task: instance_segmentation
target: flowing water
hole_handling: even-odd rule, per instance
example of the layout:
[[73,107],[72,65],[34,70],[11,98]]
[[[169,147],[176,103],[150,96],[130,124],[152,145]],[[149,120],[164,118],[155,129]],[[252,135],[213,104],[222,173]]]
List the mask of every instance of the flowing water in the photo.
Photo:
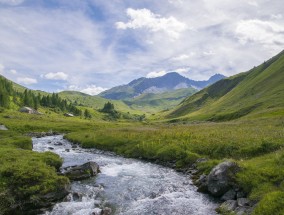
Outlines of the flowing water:
[[51,211],[46,212],[46,215],[90,215],[94,212],[106,206],[112,208],[113,214],[120,215],[211,215],[215,214],[216,203],[207,196],[196,192],[196,187],[192,185],[188,176],[177,172],[169,168],[133,159],[128,159],[103,151],[92,149],[72,148],[71,143],[63,139],[63,135],[54,136],[39,138],[33,138],[33,146],[35,151],[52,151],[61,156],[64,160],[63,167],[79,165],[89,161],[94,161],[100,165],[101,172],[97,177],[77,182],[72,182],[72,192],[77,193],[76,196],[70,194],[68,199],[63,202],[56,204]]

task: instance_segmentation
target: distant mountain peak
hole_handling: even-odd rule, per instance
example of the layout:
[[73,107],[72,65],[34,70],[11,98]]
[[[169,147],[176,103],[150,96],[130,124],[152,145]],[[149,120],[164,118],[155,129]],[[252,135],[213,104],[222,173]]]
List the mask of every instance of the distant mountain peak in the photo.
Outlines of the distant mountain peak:
[[222,79],[226,78],[227,77],[221,74],[218,73],[214,75],[209,78],[209,81],[214,81],[215,82]]
[[171,72],[162,76],[153,78],[146,78],[144,77],[136,79],[125,85],[118,86],[103,92],[99,95],[105,98],[110,99],[122,100],[126,99],[130,99],[142,94],[149,93],[155,93],[153,94],[161,93],[178,89],[187,88],[203,89],[205,87],[214,83],[219,80],[224,78],[225,76],[218,74],[212,76],[209,80],[205,81],[195,81],[183,76],[176,72]]
[[[175,72],[170,72],[168,73],[167,73],[163,76],[172,76],[181,77],[185,77],[183,76],[179,73]],[[162,76],[161,75],[161,77],[162,77]]]

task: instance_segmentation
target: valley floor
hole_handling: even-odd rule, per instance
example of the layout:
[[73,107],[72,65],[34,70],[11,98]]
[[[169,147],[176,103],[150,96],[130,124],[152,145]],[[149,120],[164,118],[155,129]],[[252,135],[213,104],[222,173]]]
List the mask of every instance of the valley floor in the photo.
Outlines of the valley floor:
[[81,145],[85,148],[95,148],[112,151],[123,156],[149,160],[155,162],[171,164],[175,169],[183,169],[188,168],[200,158],[205,158],[209,160],[198,165],[199,174],[208,174],[214,166],[225,160],[235,161],[241,169],[236,176],[236,182],[246,193],[249,198],[258,203],[252,214],[259,215],[284,214],[284,117],[279,116],[275,117],[231,121],[218,123],[206,122],[161,123],[153,122],[109,122],[97,120],[85,120],[77,118],[67,118],[56,115],[34,115],[22,114],[11,111],[5,111],[0,114],[0,124],[4,124],[9,130],[0,132],[0,198],[1,202],[0,209],[1,213],[9,212],[9,207],[20,207],[23,200],[31,202],[35,207],[43,195],[52,192],[68,183],[67,179],[56,174],[56,169],[58,169],[62,162],[59,157],[51,153],[40,154],[32,151],[30,138],[24,135],[30,132],[54,131],[66,134],[66,138]]

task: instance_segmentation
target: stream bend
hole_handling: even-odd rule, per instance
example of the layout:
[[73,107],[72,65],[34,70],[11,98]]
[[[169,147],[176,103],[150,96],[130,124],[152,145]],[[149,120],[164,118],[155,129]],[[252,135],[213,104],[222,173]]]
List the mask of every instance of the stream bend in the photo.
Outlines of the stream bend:
[[72,192],[79,194],[77,197],[70,195],[65,202],[57,203],[52,210],[45,213],[47,215],[90,215],[99,208],[106,207],[111,207],[114,215],[214,215],[217,204],[206,195],[197,192],[189,177],[172,169],[158,165],[133,159],[129,159],[118,156],[111,153],[93,149],[72,148],[72,144],[68,141],[64,139],[62,135],[33,138],[33,149],[38,152],[51,151],[61,156],[64,160],[63,167],[76,165],[80,165],[89,161],[94,161],[100,165],[101,173],[95,178],[72,183]]

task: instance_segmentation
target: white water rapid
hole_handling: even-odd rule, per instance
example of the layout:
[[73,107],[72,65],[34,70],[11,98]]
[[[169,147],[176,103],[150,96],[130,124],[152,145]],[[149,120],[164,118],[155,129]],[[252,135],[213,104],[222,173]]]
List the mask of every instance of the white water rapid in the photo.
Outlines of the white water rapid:
[[77,195],[71,195],[64,201],[56,204],[51,211],[47,211],[45,215],[90,215],[95,212],[99,212],[100,208],[107,207],[112,208],[112,214],[119,215],[213,215],[217,213],[214,210],[217,205],[214,201],[207,196],[196,191],[196,187],[192,185],[189,177],[172,169],[157,165],[133,159],[127,159],[107,152],[103,152],[95,149],[89,150],[78,147],[74,148],[71,143],[63,139],[63,135],[54,136],[39,138],[33,138],[33,144],[34,150],[39,152],[48,151],[52,151],[61,156],[64,160],[63,167],[79,165],[89,161],[94,161],[100,165],[101,172],[97,177],[77,182],[72,182],[72,192]]

